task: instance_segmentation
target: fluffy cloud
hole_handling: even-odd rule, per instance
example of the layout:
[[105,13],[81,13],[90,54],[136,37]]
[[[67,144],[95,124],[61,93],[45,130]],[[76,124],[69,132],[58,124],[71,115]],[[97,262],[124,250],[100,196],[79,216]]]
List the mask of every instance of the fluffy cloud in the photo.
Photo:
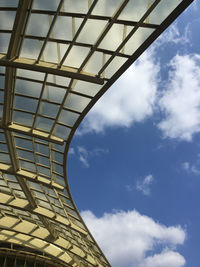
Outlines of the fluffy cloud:
[[163,251],[162,253],[154,255],[154,256],[147,257],[142,264],[139,265],[139,267],[180,267],[185,265],[185,258],[178,253],[173,251]]
[[167,88],[164,92],[159,102],[160,108],[164,112],[165,118],[160,122],[158,126],[163,132],[165,137],[178,138],[182,140],[191,141],[194,134],[200,132],[200,67],[200,55],[183,55],[185,56],[176,55],[173,59],[170,64],[172,69],[169,73],[169,83],[167,84]]
[[79,159],[83,164],[85,167],[89,167],[88,158],[88,152],[84,147],[80,146],[78,146],[77,149],[78,149]]
[[[135,210],[126,212],[120,211],[113,213],[106,213],[100,218],[96,217],[91,211],[85,211],[81,213],[82,216],[92,233],[113,266],[118,267],[170,267],[179,267],[184,266],[185,262],[184,258],[179,253],[175,251],[177,245],[185,243],[184,242],[186,235],[183,229],[179,226],[173,226],[167,227],[154,221],[152,218],[142,215]],[[153,256],[147,256],[149,252]],[[159,249],[162,252],[158,253]]]
[[97,102],[84,121],[81,131],[82,133],[91,131],[102,132],[106,127],[117,126],[130,127],[133,123],[142,121],[144,120],[153,113],[153,109],[157,94],[157,87],[159,67],[154,61],[154,57],[153,52],[148,51],[144,53],[137,62],[133,65],[124,73],[122,77],[118,79],[113,87],[109,89],[107,93]]
[[183,162],[182,164],[182,168],[186,171],[191,174],[191,173],[197,175],[199,175],[200,173],[199,162],[195,163],[197,164],[192,164],[188,162]]
[[109,151],[109,150],[105,148],[101,148],[97,147],[91,150],[86,149],[84,146],[78,146],[75,148],[70,148],[68,154],[72,156],[75,156],[85,167],[89,167],[90,166],[89,162],[90,158],[92,158],[100,156],[103,154],[107,154]]
[[154,180],[154,179],[152,175],[148,175],[141,181],[142,180],[138,180],[136,184],[136,188],[137,190],[142,192],[143,194],[147,196],[148,195],[150,195],[150,186]]
[[177,23],[173,23],[165,32],[160,35],[158,39],[157,39],[153,45],[154,49],[155,49],[159,46],[167,45],[170,43],[184,45],[189,44],[190,40],[189,39],[189,23],[187,26],[183,34],[181,34],[177,25]]

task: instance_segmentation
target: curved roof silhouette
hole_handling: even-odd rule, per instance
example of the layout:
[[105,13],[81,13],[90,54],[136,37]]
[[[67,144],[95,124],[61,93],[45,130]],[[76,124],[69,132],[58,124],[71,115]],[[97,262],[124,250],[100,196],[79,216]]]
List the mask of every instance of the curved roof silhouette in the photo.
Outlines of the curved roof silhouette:
[[15,244],[42,252],[48,255],[57,262],[65,266],[111,266],[108,262],[82,220],[71,196],[66,174],[67,154],[70,142],[76,129],[86,114],[95,103],[115,81],[192,1],[184,0],[126,0],[122,1],[114,0],[15,0],[10,1],[2,0],[0,4],[0,241]]

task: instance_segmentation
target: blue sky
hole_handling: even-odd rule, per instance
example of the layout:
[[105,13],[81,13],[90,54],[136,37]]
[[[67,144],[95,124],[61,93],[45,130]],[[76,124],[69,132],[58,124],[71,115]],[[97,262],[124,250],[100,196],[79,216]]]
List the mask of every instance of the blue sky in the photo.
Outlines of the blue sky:
[[76,204],[87,224],[109,260],[115,267],[179,267],[184,266],[199,267],[199,246],[200,240],[199,227],[200,217],[199,213],[200,161],[200,58],[200,38],[198,33],[200,24],[200,4],[197,0],[191,5],[140,58],[109,90],[89,113],[80,126],[71,144],[69,153],[68,176],[73,196]]

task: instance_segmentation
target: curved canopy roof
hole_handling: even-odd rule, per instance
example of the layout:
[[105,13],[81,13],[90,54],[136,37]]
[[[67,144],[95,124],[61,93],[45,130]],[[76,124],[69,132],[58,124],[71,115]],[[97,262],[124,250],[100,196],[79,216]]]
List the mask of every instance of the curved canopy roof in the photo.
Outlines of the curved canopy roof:
[[100,97],[113,83],[187,6],[193,1],[188,0],[68,0],[1,0],[0,5],[0,240],[25,246],[47,253],[67,266],[110,266],[79,215],[71,196],[67,182],[66,165],[67,151],[74,132],[85,115]]

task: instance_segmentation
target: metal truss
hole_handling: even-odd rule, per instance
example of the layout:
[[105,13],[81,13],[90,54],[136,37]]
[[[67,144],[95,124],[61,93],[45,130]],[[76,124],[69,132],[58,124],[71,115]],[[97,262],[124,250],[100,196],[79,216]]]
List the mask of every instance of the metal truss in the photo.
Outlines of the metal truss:
[[110,265],[84,223],[73,201],[68,184],[66,169],[68,149],[75,131],[86,114],[95,103],[116,80],[172,22],[193,0],[116,0],[56,0],[52,1],[38,0],[17,0],[7,1],[3,0],[0,4],[0,241],[15,244],[42,252],[51,257],[53,261],[64,266],[95,266],[104,267]]

